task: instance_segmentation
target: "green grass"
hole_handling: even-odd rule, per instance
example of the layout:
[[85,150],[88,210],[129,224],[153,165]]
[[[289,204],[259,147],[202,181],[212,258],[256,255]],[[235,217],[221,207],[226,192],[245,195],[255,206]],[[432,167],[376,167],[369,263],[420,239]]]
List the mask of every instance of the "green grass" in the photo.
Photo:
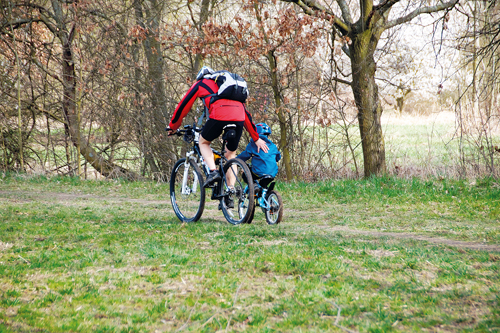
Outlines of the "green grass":
[[[491,174],[491,159],[487,151],[500,143],[500,135],[493,125],[488,131],[491,142],[484,142],[484,135],[478,135],[470,123],[466,133],[461,133],[457,125],[455,114],[448,112],[437,112],[425,116],[397,115],[393,112],[384,112],[382,119],[386,152],[386,160],[389,172],[405,176],[437,176],[460,178],[465,176],[472,178]],[[500,154],[493,154],[494,165],[498,167],[500,160]],[[479,139],[483,136],[483,142]]]
[[[458,154],[458,140],[454,137],[455,131],[455,124],[453,118],[438,121],[433,117],[422,118],[412,117],[401,118],[392,114],[388,114],[386,123],[383,128],[387,147],[386,153],[387,153],[388,164],[404,164],[409,163],[421,166],[427,164],[437,166],[441,165],[448,166],[456,165],[457,161],[456,158]],[[427,119],[427,121],[422,121],[422,119]]]
[[[224,331],[278,332],[289,331],[343,331],[337,325],[361,332],[451,331],[490,332],[500,328],[500,227],[500,182],[487,177],[472,184],[466,181],[381,178],[321,182],[312,184],[300,183],[278,184],[285,203],[285,221],[277,226],[268,226],[262,213],[257,211],[253,225],[232,226],[225,222],[215,203],[210,202],[200,223],[180,224],[171,210],[167,184],[151,182],[101,181],[81,181],[75,178],[2,175],[0,183],[0,332],[134,332],[177,331],[207,332]],[[474,249],[477,244],[489,245],[489,251]],[[337,323],[337,306],[342,309]]]

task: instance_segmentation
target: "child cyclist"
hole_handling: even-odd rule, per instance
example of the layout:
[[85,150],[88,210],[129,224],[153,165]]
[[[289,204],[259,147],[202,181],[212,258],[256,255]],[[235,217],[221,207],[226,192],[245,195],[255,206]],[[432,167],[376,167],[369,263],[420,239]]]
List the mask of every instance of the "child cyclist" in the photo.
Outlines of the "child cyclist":
[[281,154],[276,146],[268,137],[271,133],[271,129],[266,123],[257,123],[256,129],[260,139],[264,141],[268,148],[267,154],[257,147],[254,140],[252,139],[244,151],[237,156],[244,161],[251,159],[251,169],[254,179],[257,180],[267,176],[274,178],[278,172],[278,167],[277,163],[281,158]]

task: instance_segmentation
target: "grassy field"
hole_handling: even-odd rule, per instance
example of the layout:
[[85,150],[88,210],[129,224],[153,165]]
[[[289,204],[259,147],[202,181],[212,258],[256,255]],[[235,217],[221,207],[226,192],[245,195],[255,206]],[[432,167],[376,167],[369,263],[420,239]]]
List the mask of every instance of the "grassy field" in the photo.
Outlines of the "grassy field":
[[398,116],[393,113],[385,113],[383,117],[384,122],[383,126],[387,150],[386,152],[389,166],[400,165],[406,166],[413,165],[419,168],[428,167],[429,169],[433,167],[454,165],[458,157],[458,141],[456,137],[456,133],[455,114],[448,112],[440,112],[433,115],[416,117],[408,115]]
[[262,213],[258,212],[252,225],[232,226],[225,222],[215,203],[209,202],[201,222],[181,225],[172,212],[166,184],[152,182],[82,181],[75,178],[50,178],[0,174],[0,332],[156,332],[175,331],[206,332],[321,332],[400,332],[417,331],[448,332],[500,332],[500,182],[492,178],[472,181],[430,180],[382,178],[305,183],[278,184],[285,204],[285,221],[277,226],[268,226]]
[[[461,178],[466,176],[470,178],[482,177],[492,173],[489,169],[485,167],[486,162],[482,153],[483,145],[487,145],[484,140],[479,143],[478,134],[471,128],[461,134],[457,124],[456,114],[448,111],[442,111],[423,116],[415,116],[406,114],[399,116],[391,112],[385,112],[382,117],[388,170],[400,176],[415,176],[423,178],[428,176],[454,178]],[[490,146],[500,146],[500,128],[497,121],[492,121],[488,134],[491,140]],[[495,165],[499,165],[500,154],[494,153]],[[460,144],[462,144],[463,156],[460,156]]]

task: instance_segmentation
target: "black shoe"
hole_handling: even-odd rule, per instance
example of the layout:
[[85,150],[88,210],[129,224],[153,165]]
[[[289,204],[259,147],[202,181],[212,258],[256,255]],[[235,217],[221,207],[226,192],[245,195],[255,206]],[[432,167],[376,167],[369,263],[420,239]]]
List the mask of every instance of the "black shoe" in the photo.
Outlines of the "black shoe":
[[213,171],[211,171],[206,180],[203,186],[206,188],[207,187],[209,187],[215,183],[215,182],[220,180],[221,178],[219,173],[215,170]]
[[[229,197],[225,197],[224,199],[224,203],[227,209],[233,209],[234,207],[234,201],[233,199]],[[219,203],[218,208],[218,210],[222,210],[222,203]]]

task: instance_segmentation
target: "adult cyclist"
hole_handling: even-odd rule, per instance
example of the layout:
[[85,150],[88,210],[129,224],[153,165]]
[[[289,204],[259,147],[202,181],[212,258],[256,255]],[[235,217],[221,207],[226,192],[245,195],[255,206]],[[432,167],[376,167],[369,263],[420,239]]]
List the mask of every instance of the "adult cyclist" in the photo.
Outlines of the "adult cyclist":
[[[204,66],[197,75],[196,81],[190,88],[178,104],[167,128],[168,134],[171,135],[181,126],[183,118],[187,115],[197,98],[202,98],[209,111],[209,118],[203,128],[199,142],[200,151],[211,172],[204,183],[204,187],[208,187],[216,181],[220,180],[220,176],[216,169],[214,157],[210,145],[212,141],[221,135],[225,126],[229,124],[236,124],[236,136],[228,140],[225,156],[228,160],[236,157],[236,152],[242,133],[243,127],[247,130],[254,141],[258,150],[262,149],[266,153],[269,151],[265,141],[260,139],[251,117],[244,104],[238,101],[223,99],[218,99],[212,103],[211,98],[219,89],[215,81],[211,79],[205,79],[204,75],[216,73],[211,68]],[[234,180],[228,179],[229,186],[234,185]]]

